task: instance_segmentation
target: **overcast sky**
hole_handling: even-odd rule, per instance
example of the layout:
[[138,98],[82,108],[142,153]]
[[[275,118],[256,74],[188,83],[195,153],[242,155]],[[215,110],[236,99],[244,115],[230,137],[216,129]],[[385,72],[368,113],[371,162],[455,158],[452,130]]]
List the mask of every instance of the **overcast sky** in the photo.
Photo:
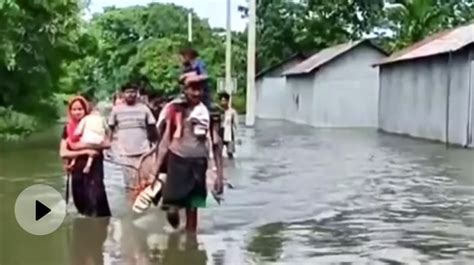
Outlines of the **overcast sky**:
[[[103,8],[109,6],[124,7],[134,5],[145,5],[152,2],[165,3],[172,3],[193,9],[201,18],[207,18],[212,27],[220,27],[225,28],[226,24],[226,0],[92,0],[89,8],[92,13],[102,12]],[[243,31],[245,27],[246,21],[240,17],[237,7],[246,4],[246,0],[232,0],[232,18],[231,22],[233,30]]]

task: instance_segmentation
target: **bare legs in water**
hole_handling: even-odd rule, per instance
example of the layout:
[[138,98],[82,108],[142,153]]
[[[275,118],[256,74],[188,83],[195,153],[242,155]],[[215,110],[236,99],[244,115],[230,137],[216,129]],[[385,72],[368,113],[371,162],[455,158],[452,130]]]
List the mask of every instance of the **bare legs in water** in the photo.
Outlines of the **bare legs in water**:
[[[186,218],[185,230],[190,233],[196,233],[197,231],[198,219],[198,213],[197,208],[188,208],[185,210]],[[170,225],[175,229],[177,229],[180,225],[180,220],[179,211],[176,207],[175,209],[169,209],[167,212],[167,219]]]

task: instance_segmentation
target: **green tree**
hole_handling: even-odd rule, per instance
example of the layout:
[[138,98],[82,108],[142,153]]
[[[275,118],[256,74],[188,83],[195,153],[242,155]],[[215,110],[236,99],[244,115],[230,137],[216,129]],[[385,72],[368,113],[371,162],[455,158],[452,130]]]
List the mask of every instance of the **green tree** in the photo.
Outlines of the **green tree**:
[[[331,1],[317,0],[290,1],[286,0],[259,0],[257,7],[257,68],[262,69],[270,66],[297,52],[313,52],[341,42],[358,39],[372,32],[379,23],[382,16],[384,0],[335,0]],[[248,11],[246,7],[240,7],[242,12],[245,17]]]
[[[82,11],[90,2],[83,0],[54,0],[48,1],[0,0],[0,17],[2,21],[0,51],[0,135],[11,135],[26,134],[34,131],[41,122],[37,116],[42,116],[50,119],[55,117],[56,106],[55,102],[67,98],[67,94],[80,93],[92,93],[101,98],[106,98],[127,81],[134,79],[144,80],[154,89],[166,94],[176,93],[178,86],[177,78],[180,71],[178,52],[187,43],[187,21],[188,9],[173,4],[154,4],[124,8],[107,8],[103,13],[95,14],[89,22],[81,19]],[[193,14],[193,45],[207,64],[211,79],[211,86],[215,87],[217,77],[224,76],[224,62],[225,40],[221,29],[212,29],[206,21]],[[242,85],[245,81],[245,42],[245,35],[234,32],[234,44],[233,48],[234,70]]]
[[387,3],[386,11],[387,17],[385,22],[388,29],[394,33],[391,39],[391,49],[399,49],[408,46],[438,31],[451,28],[468,22],[472,20],[474,16],[474,2],[471,0],[467,1],[459,0],[394,0]]
[[[187,15],[189,10],[173,4],[159,4],[155,3],[147,6],[139,6],[119,9],[115,8],[107,8],[104,13],[96,14],[87,26],[87,32],[96,39],[98,49],[93,53],[69,65],[70,72],[68,76],[64,78],[64,92],[77,89],[86,90],[94,89],[99,94],[104,96],[110,94],[128,80],[145,76],[155,90],[168,94],[177,92],[178,85],[177,80],[180,68],[178,54],[180,48],[187,44]],[[193,14],[193,46],[198,50],[208,66],[211,78],[211,86],[215,87],[215,78],[223,75],[224,69],[224,46],[225,40],[219,29],[212,29],[207,22]],[[244,44],[239,43],[240,38],[235,38],[234,45],[234,69],[239,78],[243,79],[245,54]]]
[[[380,37],[380,43],[390,50],[395,50],[403,48],[436,32],[470,22],[474,17],[474,0],[335,0],[331,1],[319,0],[303,0],[299,1],[283,0],[258,0],[257,5],[257,69],[265,68],[288,57],[297,52],[311,53],[336,44],[366,37]],[[239,8],[245,18],[249,9],[244,6]]]
[[0,0],[0,19],[2,23],[0,30],[0,75],[0,129],[0,135],[15,135],[29,132],[37,126],[36,118],[43,118],[42,120],[49,120],[55,116],[54,107],[51,103],[53,93],[58,89],[58,82],[64,70],[63,66],[66,61],[76,59],[81,54],[80,45],[84,40],[80,30],[80,12],[82,3],[74,0],[29,1],[24,0]]

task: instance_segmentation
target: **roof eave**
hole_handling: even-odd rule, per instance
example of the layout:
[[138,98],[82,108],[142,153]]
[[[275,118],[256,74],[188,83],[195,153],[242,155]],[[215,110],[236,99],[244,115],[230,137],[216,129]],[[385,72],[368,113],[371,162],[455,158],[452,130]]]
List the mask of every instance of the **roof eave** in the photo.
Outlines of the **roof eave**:
[[283,74],[283,76],[288,77],[300,76],[309,75],[314,73],[318,70],[317,69],[313,69],[309,71],[300,72],[286,73]]
[[256,80],[260,78],[262,78],[269,72],[295,59],[300,58],[304,59],[306,58],[305,54],[301,52],[297,52],[289,57],[267,68],[262,70],[258,73],[256,75]]
[[361,41],[361,43],[365,42],[369,43],[372,47],[376,49],[380,52],[384,54],[385,56],[389,56],[390,54],[390,52],[389,52],[378,44],[376,43],[374,39],[365,39]]
[[[339,52],[332,57],[326,59],[319,63],[319,65],[316,65],[311,68],[306,70],[307,71],[283,73],[285,74],[282,75],[287,76],[294,76],[310,74],[316,71],[320,68],[324,67],[328,64],[340,57],[341,57],[350,52],[361,45],[368,45],[381,53],[386,56],[390,54],[389,53],[377,44],[375,43],[373,39],[363,39],[357,41],[346,43],[344,44],[350,44],[350,46]],[[317,54],[325,50],[323,49],[315,54]],[[311,55],[310,57],[307,58],[311,58]],[[334,47],[336,46],[331,46]],[[330,48],[332,47],[327,47]]]
[[381,66],[385,66],[388,65],[403,62],[407,62],[422,59],[438,56],[448,54],[459,51],[460,50],[471,44],[467,44],[455,50],[451,50],[438,53],[421,56],[410,58],[405,59],[401,58],[397,58],[392,60],[387,61],[383,61],[379,63],[373,65],[373,67]]
[[[461,45],[455,45],[455,47],[450,47],[446,50],[440,51],[438,50],[431,54],[419,56],[414,56],[406,58],[399,58],[413,51],[422,47],[427,46],[438,39],[443,38],[449,34],[465,28],[466,29],[457,34],[472,34],[472,30],[474,30],[474,25],[471,21],[467,24],[456,28],[444,30],[427,37],[426,38],[407,47],[393,54],[392,58],[389,58],[385,60],[381,60],[377,65],[378,66],[386,65],[400,62],[426,58],[456,52],[461,50],[468,46],[473,44],[474,42],[472,38],[469,40],[464,40]],[[451,36],[451,38],[456,38],[456,36]],[[463,31],[468,31],[467,33]]]

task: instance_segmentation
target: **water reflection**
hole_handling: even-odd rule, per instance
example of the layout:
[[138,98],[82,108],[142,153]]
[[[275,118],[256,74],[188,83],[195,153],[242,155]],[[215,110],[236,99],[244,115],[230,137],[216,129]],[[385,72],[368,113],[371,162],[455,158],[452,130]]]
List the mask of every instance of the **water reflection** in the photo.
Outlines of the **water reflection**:
[[[155,211],[147,215],[136,217],[129,216],[121,218],[112,218],[109,223],[101,222],[96,224],[88,219],[85,221],[81,220],[80,227],[74,224],[75,230],[79,231],[75,235],[79,238],[72,241],[81,244],[89,243],[84,238],[96,241],[94,245],[84,248],[77,245],[75,252],[79,255],[80,262],[74,264],[90,264],[85,262],[91,260],[87,254],[88,252],[97,254],[97,262],[103,257],[104,264],[145,265],[151,264],[170,265],[190,264],[201,265],[209,264],[208,255],[202,243],[198,241],[198,235],[177,231],[172,233],[167,232],[163,229],[164,221],[164,216],[160,213]],[[80,230],[95,225],[96,231],[86,231],[90,233],[96,233],[95,237],[88,237],[85,233],[80,235]],[[223,264],[222,253],[214,253],[211,258],[218,263]],[[102,251],[103,255],[99,256],[97,251]],[[103,263],[89,263],[93,265]]]
[[[133,216],[127,206],[120,169],[107,165],[105,182],[113,216],[107,224],[83,218],[65,223],[61,229],[47,237],[36,239],[19,230],[9,207],[1,207],[0,230],[0,265],[34,264],[57,265],[72,264],[136,265],[177,264],[236,265],[247,264],[474,264],[474,151],[454,148],[446,149],[444,145],[381,134],[373,130],[318,130],[288,123],[259,121],[255,129],[241,131],[242,144],[239,148],[235,160],[228,162],[226,170],[235,189],[227,191],[224,203],[220,206],[210,206],[200,212],[200,229],[197,237],[182,233],[170,234],[166,232],[164,219],[160,209],[153,209],[143,216]],[[64,184],[60,164],[57,158],[57,136],[53,136],[52,144],[28,144],[0,156],[0,164],[5,165],[0,175],[0,196],[4,205],[13,205],[17,194],[26,186],[35,182],[48,183],[61,190]],[[68,245],[72,252],[62,251]],[[31,255],[23,255],[26,247]],[[31,161],[26,168],[23,161]],[[18,244],[11,244],[13,237]]]
[[100,265],[104,264],[103,245],[107,237],[107,229],[110,222],[109,218],[75,218],[72,223],[72,228],[71,253],[71,265]]
[[248,251],[256,255],[259,262],[275,262],[279,260],[282,252],[283,244],[285,240],[283,233],[285,226],[281,223],[276,223],[274,224],[270,224],[259,227],[255,230],[255,234],[253,235],[247,247],[247,251]]
[[205,250],[200,248],[196,235],[186,234],[174,234],[169,236],[166,248],[162,250],[161,264],[166,265],[188,264],[203,265],[207,264],[207,255]]

